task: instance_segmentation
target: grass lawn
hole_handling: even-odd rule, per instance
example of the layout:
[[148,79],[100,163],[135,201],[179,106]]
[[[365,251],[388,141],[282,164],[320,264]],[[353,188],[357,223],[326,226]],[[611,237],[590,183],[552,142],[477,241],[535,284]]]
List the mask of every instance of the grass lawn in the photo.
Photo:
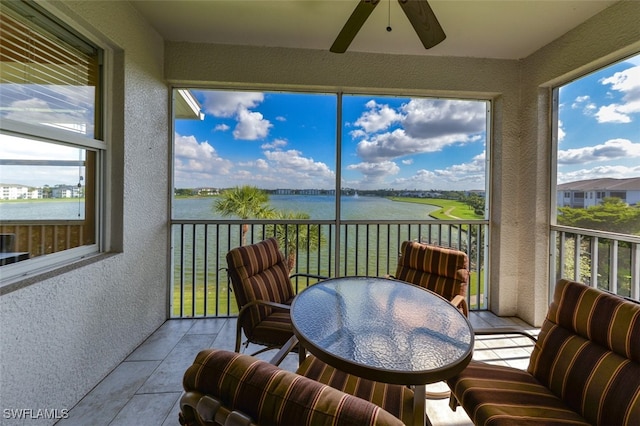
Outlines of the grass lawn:
[[389,199],[393,201],[432,205],[441,208],[430,213],[430,216],[439,220],[453,220],[457,219],[468,220],[481,220],[484,218],[476,214],[472,208],[466,204],[462,202],[454,200],[427,198],[393,197],[389,197]]

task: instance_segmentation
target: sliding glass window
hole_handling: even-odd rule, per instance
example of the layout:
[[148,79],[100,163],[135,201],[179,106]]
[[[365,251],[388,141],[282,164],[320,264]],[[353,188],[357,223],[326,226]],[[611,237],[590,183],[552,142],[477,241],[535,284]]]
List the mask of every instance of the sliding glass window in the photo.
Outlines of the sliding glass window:
[[12,275],[9,269],[30,264],[22,261],[39,258],[39,267],[46,264],[47,258],[56,263],[67,257],[72,258],[98,251],[100,165],[106,150],[103,134],[101,111],[102,51],[68,26],[62,23],[35,2],[4,1],[0,15],[0,56],[0,213],[1,263],[3,267],[3,279]]

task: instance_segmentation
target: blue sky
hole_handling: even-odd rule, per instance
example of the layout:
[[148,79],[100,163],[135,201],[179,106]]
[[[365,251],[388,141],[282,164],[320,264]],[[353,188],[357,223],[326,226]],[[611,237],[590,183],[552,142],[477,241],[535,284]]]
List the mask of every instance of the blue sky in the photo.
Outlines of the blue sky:
[[[335,94],[205,91],[193,92],[204,108],[205,120],[180,120],[176,121],[175,150],[175,186],[179,188],[208,186],[221,188],[244,184],[255,185],[264,188],[314,188],[331,189],[335,188],[336,158],[335,152],[337,101]],[[385,188],[431,190],[485,190],[485,177],[487,104],[481,101],[344,95],[342,117],[342,187],[361,189]],[[627,178],[640,176],[640,55],[569,83],[561,89],[559,114],[558,183],[601,177]]]
[[558,183],[606,177],[615,178],[640,177],[640,54],[627,60],[586,76],[561,88],[559,108],[558,163]]
[[[270,189],[283,188],[303,189],[308,188],[335,189],[336,171],[337,96],[332,94],[271,93],[212,91],[193,91],[205,111],[205,120],[180,120],[176,121],[175,150],[175,187],[228,187],[240,184],[248,184]],[[487,103],[479,101],[344,95],[343,99],[342,136],[342,186],[359,189],[393,188],[404,189],[484,189],[484,169]]]

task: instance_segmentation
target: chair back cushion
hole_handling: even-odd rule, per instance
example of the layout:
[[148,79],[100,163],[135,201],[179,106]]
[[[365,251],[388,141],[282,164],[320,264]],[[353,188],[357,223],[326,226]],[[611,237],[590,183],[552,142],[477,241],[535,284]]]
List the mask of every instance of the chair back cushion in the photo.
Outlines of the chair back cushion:
[[464,252],[452,249],[410,241],[404,241],[401,245],[401,250],[396,271],[395,278],[424,287],[451,301],[457,295],[466,296],[469,274],[469,265],[468,256]]
[[183,380],[184,391],[196,391],[216,397],[227,409],[240,411],[252,418],[257,424],[272,425],[350,425],[354,426],[369,425],[403,425],[401,421],[379,407],[365,400],[348,394],[250,356],[222,350],[209,349],[200,352],[192,365],[186,371]]
[[[289,271],[283,255],[279,250],[277,240],[273,237],[255,244],[237,247],[229,251],[226,257],[234,294],[238,305],[238,310],[254,300],[264,300],[284,304],[290,304],[295,294],[289,276]],[[274,309],[264,306],[260,306],[250,310],[250,314],[243,316],[243,322],[242,326],[246,333],[251,334],[251,330],[265,318],[271,314]]]
[[534,377],[592,424],[614,424],[625,425],[640,424],[640,304],[576,282],[562,279],[556,285],[554,297],[540,331],[539,337],[532,353],[528,370]]
[[276,238],[269,239],[250,245],[237,247],[229,251],[226,257],[235,296],[240,308],[253,300],[267,300],[278,303],[286,303],[295,297],[289,276],[289,272],[283,255],[279,250]]

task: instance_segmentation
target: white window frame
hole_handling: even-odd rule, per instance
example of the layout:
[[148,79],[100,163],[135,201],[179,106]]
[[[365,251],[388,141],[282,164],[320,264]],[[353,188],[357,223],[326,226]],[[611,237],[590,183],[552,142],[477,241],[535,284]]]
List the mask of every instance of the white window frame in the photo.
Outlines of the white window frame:
[[0,267],[0,294],[7,287],[40,274],[54,271],[101,254],[109,250],[110,241],[107,223],[110,218],[106,206],[110,204],[108,186],[112,156],[109,149],[111,136],[111,113],[112,101],[109,95],[112,86],[113,64],[113,50],[72,19],[47,2],[37,3],[53,18],[63,22],[96,47],[102,50],[102,72],[100,78],[101,104],[95,106],[100,109],[101,139],[86,137],[79,134],[51,127],[43,126],[7,119],[3,119],[0,125],[0,133],[16,137],[22,137],[40,141],[94,151],[96,155],[95,186],[95,243],[81,246],[6,265]]

